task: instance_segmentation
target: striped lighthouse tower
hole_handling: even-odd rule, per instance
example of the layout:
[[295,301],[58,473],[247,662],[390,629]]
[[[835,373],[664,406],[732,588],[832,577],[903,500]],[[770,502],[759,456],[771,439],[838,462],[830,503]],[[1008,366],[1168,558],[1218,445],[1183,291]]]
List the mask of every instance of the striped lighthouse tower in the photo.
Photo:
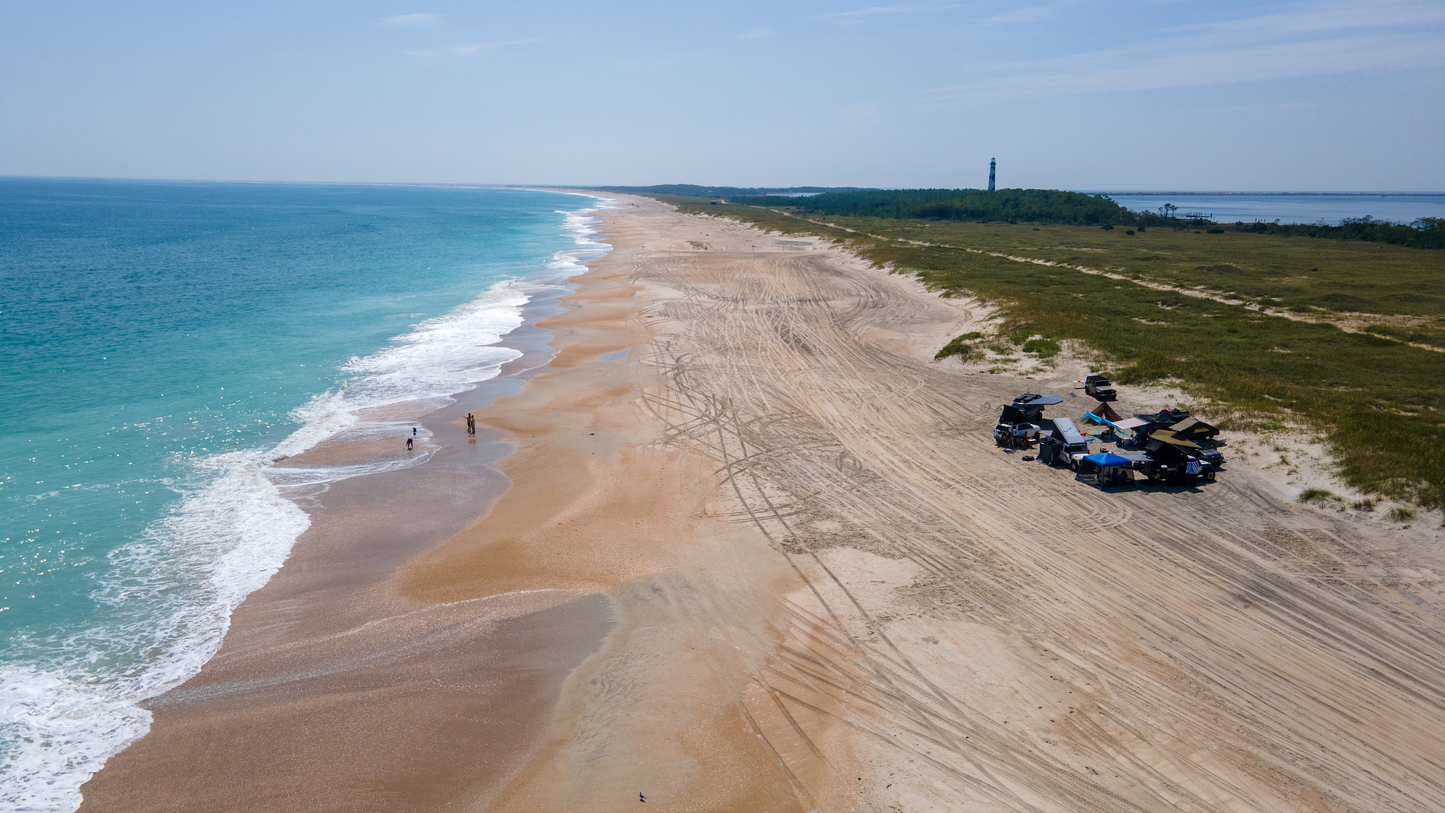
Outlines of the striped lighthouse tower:
[[996,159],[991,158],[988,185],[988,191],[995,191],[995,177]]

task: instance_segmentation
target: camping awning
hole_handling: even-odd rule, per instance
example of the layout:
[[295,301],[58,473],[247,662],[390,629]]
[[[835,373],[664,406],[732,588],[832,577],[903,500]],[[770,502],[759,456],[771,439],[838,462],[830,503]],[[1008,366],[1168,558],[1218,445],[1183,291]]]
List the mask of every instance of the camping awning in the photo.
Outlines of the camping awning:
[[1148,424],[1148,422],[1137,418],[1129,418],[1121,421],[1116,421],[1115,425],[1121,429],[1128,430],[1135,430]]
[[1179,437],[1171,430],[1156,430],[1150,437],[1151,439],[1161,441],[1168,444],[1185,448],[1197,449],[1201,448],[1195,443]]
[[1190,417],[1170,427],[1173,432],[1180,436],[1207,438],[1218,434],[1219,430],[1215,427],[1195,417]]
[[1132,461],[1124,457],[1112,453],[1104,452],[1085,456],[1083,460],[1087,461],[1101,468],[1132,465]]

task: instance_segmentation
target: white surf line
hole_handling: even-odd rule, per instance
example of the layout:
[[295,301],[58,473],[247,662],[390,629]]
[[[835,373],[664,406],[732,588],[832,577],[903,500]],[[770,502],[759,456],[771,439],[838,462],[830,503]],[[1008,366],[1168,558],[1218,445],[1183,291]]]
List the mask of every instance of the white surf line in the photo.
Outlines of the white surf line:
[[[1154,290],[1171,292],[1233,306],[1243,307],[1262,314],[1306,323],[1330,325],[1346,333],[1367,334],[1364,330],[1324,318],[1277,309],[1247,300],[1231,298],[1204,290],[1179,287],[1135,278],[1111,272],[1059,262],[1013,255],[948,244],[894,238],[864,233],[869,237],[886,241],[902,242],[925,247],[945,247],[982,255],[997,257],[1016,262],[1063,268],[1134,284]],[[1445,353],[1445,348],[1423,343],[1410,342],[1385,335],[1370,333],[1368,335],[1432,352]],[[855,234],[856,230],[821,221],[800,217],[776,210],[770,210],[779,214]]]

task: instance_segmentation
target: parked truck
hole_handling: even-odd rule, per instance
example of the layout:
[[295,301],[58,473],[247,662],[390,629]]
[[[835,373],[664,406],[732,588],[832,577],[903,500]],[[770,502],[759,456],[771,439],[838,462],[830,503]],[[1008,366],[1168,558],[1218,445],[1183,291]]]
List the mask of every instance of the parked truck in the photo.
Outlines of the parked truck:
[[1037,422],[1040,429],[1038,461],[1050,465],[1066,465],[1073,471],[1078,472],[1080,461],[1089,454],[1088,440],[1069,418],[1061,417],[1052,419],[1041,419]]
[[1013,403],[1004,407],[993,433],[993,437],[997,445],[1014,448],[1037,436],[1044,407],[1061,403],[1063,399],[1057,396],[1026,393],[1014,399]]
[[1117,400],[1117,392],[1108,379],[1101,375],[1087,375],[1084,381],[1085,393],[1099,401],[1104,402]]
[[1224,445],[1224,441],[1218,438],[1219,429],[1193,416],[1170,425],[1169,430],[1177,438],[1192,442],[1200,448],[1194,454],[1217,470],[1224,467],[1224,457],[1220,447]]
[[1135,463],[1135,470],[1143,474],[1150,481],[1160,481],[1172,485],[1194,486],[1199,480],[1214,481],[1215,475],[1213,468],[1180,445],[1151,438],[1144,443],[1143,452],[1147,459]]

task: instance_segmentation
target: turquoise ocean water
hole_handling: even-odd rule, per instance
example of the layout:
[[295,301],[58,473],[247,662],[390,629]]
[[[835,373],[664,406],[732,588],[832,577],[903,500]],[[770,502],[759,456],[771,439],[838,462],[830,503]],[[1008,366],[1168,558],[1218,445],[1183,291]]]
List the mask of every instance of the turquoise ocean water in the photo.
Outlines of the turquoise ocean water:
[[[518,353],[495,343],[522,322],[520,310],[537,284],[579,272],[606,247],[589,239],[593,200],[559,193],[452,187],[327,186],[0,179],[0,809],[69,810],[79,803],[78,787],[112,754],[147,730],[150,715],[135,704],[189,678],[217,649],[232,609],[276,570],[309,520],[285,495],[269,464],[344,430],[356,434],[358,409],[420,399],[443,400],[488,378]],[[360,468],[310,472],[312,480],[365,474]],[[405,428],[377,425],[370,431],[397,435]]]

